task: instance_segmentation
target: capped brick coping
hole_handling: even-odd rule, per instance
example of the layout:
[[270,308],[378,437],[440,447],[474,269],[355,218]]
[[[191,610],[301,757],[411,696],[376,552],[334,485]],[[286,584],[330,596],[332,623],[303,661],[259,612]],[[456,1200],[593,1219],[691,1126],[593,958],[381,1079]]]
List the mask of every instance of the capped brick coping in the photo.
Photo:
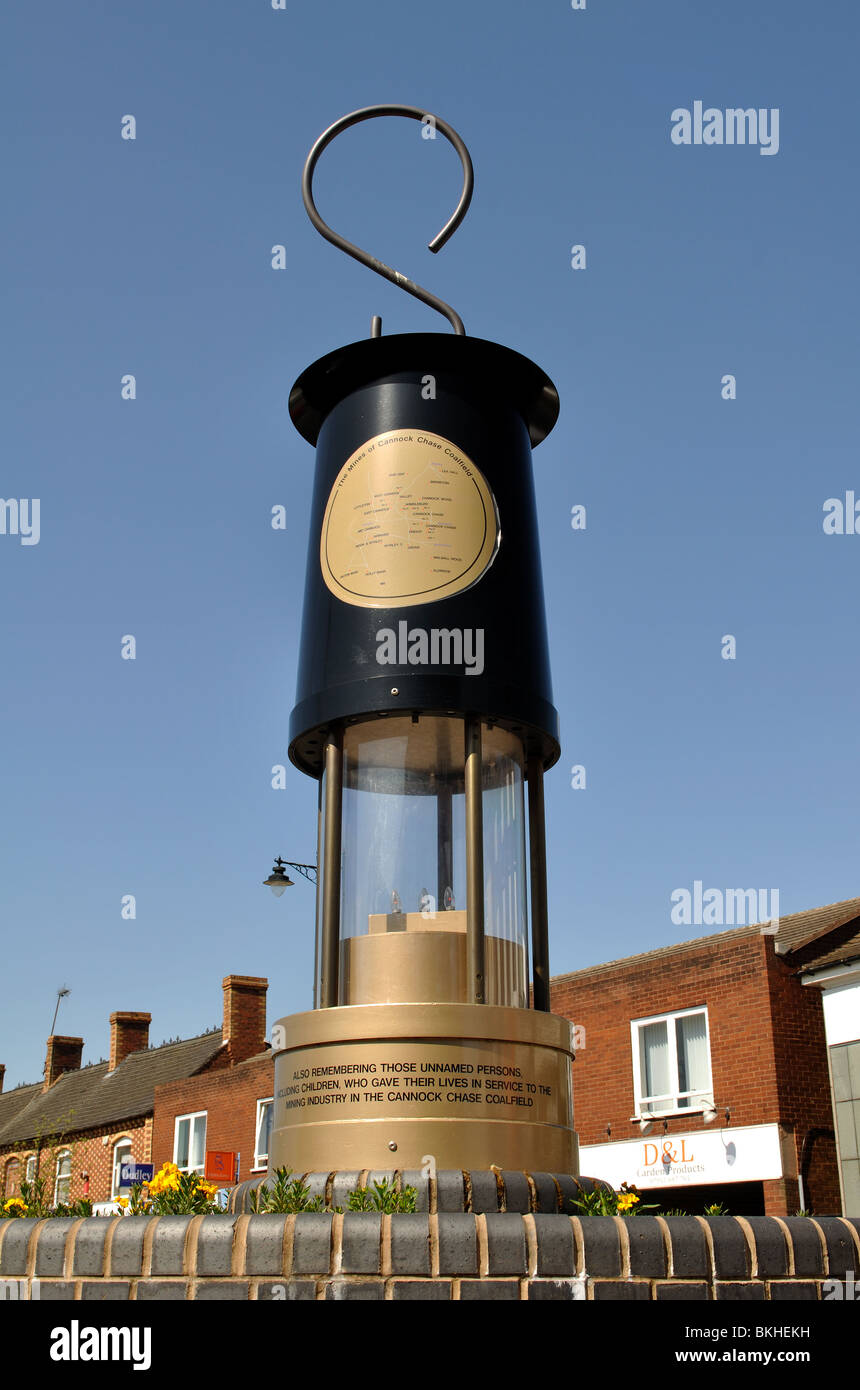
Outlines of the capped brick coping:
[[377,1213],[225,1214],[190,1217],[129,1217],[0,1221],[0,1279],[6,1281],[6,1297],[85,1301],[351,1301],[452,1300],[515,1301],[821,1300],[860,1274],[860,1218],[604,1217],[541,1213],[436,1211],[382,1216]]

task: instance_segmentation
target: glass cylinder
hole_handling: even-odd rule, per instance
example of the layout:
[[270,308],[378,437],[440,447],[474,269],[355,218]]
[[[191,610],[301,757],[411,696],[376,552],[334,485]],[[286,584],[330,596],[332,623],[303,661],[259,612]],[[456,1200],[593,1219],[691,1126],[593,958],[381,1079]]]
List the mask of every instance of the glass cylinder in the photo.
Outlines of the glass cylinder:
[[[407,1002],[467,1002],[465,781],[464,776],[465,720],[455,716],[394,716],[352,724],[344,730],[338,1000],[341,1005]],[[528,1007],[525,836],[522,747],[519,738],[498,728],[482,727],[482,766],[486,1003]]]

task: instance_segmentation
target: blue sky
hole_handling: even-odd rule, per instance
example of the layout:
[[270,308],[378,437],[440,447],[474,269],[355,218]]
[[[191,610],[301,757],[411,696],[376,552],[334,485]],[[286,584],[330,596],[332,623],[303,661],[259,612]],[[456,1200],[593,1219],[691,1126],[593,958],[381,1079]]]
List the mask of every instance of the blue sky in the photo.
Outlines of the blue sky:
[[[278,901],[260,886],[274,857],[314,859],[315,784],[290,768],[285,791],[271,789],[271,767],[287,761],[314,453],[288,421],[288,389],[307,363],[364,335],[375,312],[388,332],[448,331],[442,319],[334,250],[313,231],[300,202],[301,165],[317,134],[345,112],[375,102],[406,102],[440,114],[464,136],[476,167],[475,198],[464,225],[436,258],[425,247],[457,202],[460,165],[445,140],[423,141],[414,121],[371,121],[345,134],[323,156],[315,183],[320,210],[335,227],[453,303],[470,332],[533,356],[560,388],[561,421],[535,456],[548,620],[564,755],[547,779],[551,960],[555,974],[705,932],[671,923],[671,892],[694,885],[779,889],[782,913],[858,895],[857,579],[860,536],[823,534],[823,502],[857,489],[857,14],[851,5],[775,0],[693,7],[687,0],[512,3],[362,4],[221,0],[78,5],[10,3],[3,17],[5,180],[1,497],[41,499],[40,543],[0,534],[0,905],[4,979],[0,1042],[7,1086],[40,1076],[57,987],[69,985],[56,1030],[85,1037],[85,1061],[106,1055],[112,1009],[150,1009],[154,1042],[220,1022],[220,978],[230,972],[269,976],[269,1020],[311,1004],[313,891],[302,879]],[[672,144],[671,112],[696,102],[780,110],[780,149]],[[586,245],[587,270],[570,269],[571,245]],[[288,507],[287,531],[270,529],[273,505]],[[587,505],[587,530],[570,530],[573,505]],[[137,638],[137,660],[120,659],[122,635]],[[587,789],[571,789],[571,765],[586,766]],[[122,401],[120,380],[133,372],[138,398]],[[721,659],[722,635],[736,636],[737,659]],[[723,375],[737,377],[737,399],[721,399]],[[124,115],[136,116],[136,140],[120,139]],[[136,920],[121,919],[124,894],[136,896]],[[274,244],[286,246],[286,269],[271,269]]]

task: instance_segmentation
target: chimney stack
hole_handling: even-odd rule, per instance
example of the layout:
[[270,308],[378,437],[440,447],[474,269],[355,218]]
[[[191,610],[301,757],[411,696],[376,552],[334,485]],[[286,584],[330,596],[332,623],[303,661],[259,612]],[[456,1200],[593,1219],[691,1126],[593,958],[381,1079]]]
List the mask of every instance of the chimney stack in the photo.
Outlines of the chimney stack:
[[151,1022],[151,1014],[147,1012],[122,1012],[116,1011],[110,1015],[110,1045],[109,1072],[113,1071],[129,1054],[147,1048],[149,1041],[149,1026]]
[[2,1093],[5,1076],[5,1072],[6,1068],[5,1064],[0,1064],[0,1093]]
[[267,978],[232,975],[222,979],[224,1001],[222,1039],[229,1046],[231,1061],[235,1064],[263,1051],[266,1045],[266,999],[268,984]]
[[47,1050],[44,1074],[43,1090],[47,1090],[64,1072],[80,1069],[84,1042],[82,1038],[53,1035],[47,1041]]

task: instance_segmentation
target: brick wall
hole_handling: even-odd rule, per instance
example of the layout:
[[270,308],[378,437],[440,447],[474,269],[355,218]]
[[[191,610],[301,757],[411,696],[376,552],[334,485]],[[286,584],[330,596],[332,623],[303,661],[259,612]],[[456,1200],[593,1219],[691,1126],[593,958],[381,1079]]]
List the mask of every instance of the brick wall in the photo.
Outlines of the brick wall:
[[181,1301],[263,1300],[390,1301],[817,1301],[834,1295],[837,1283],[848,1293],[849,1272],[860,1270],[860,1220],[837,1218],[779,1220],[774,1218],[618,1218],[488,1212],[480,1214],[426,1210],[412,1215],[340,1214],[183,1216],[37,1221],[18,1219],[0,1222],[0,1279],[21,1282],[20,1296],[44,1300]]
[[[797,975],[798,967],[769,950],[766,959],[773,1025],[775,1071],[782,1123],[793,1132],[796,1171],[800,1172],[801,1156],[804,1160],[803,1201],[806,1209],[817,1211],[841,1211],[841,1205],[834,1123],[822,996],[820,990],[802,985]],[[797,1183],[793,1183],[793,1192],[797,1194]]]

